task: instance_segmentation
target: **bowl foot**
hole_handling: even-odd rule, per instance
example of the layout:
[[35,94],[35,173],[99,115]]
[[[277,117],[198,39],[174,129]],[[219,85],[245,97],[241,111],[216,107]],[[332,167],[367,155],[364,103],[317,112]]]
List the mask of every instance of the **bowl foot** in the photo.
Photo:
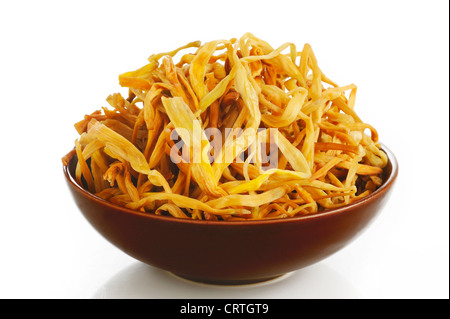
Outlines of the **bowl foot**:
[[212,285],[227,286],[233,286],[250,285],[255,284],[266,283],[274,281],[278,281],[278,279],[281,279],[290,274],[290,273],[273,276],[263,278],[253,279],[240,279],[236,280],[220,279],[209,279],[192,277],[175,273],[170,273],[174,276],[185,280],[197,283]]

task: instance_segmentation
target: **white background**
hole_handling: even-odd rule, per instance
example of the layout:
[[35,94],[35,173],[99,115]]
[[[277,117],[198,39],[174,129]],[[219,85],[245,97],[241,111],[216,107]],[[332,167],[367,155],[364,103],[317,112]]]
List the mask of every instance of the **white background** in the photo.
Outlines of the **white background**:
[[[0,1],[0,8],[0,258],[0,298],[362,298],[449,298],[449,173],[449,90],[449,31],[448,0],[416,1],[233,1],[59,1]],[[341,85],[355,83],[358,87],[356,110],[363,120],[373,125],[379,132],[381,141],[395,153],[401,167],[394,194],[378,219],[352,244],[325,260],[269,284],[246,287],[212,287],[185,282],[165,272],[140,263],[118,250],[97,234],[76,208],[63,178],[61,157],[70,150],[77,135],[72,125],[86,114],[105,106],[107,95],[119,91],[118,74],[141,67],[150,54],[168,51],[193,40],[208,41],[242,36],[246,32],[250,32],[276,46],[293,41],[299,49],[307,42],[311,44],[323,73]]]

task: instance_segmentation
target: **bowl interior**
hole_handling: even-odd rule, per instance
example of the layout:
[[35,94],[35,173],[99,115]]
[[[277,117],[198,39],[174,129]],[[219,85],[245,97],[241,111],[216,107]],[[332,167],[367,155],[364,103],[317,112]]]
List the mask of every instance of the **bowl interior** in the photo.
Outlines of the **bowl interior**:
[[309,215],[291,217],[291,218],[280,219],[241,221],[234,221],[230,222],[224,221],[211,221],[184,219],[179,219],[171,216],[167,216],[144,213],[121,206],[115,204],[105,200],[88,191],[83,178],[81,186],[75,179],[75,172],[77,161],[76,155],[73,156],[68,164],[63,166],[65,176],[71,187],[78,189],[80,191],[91,200],[99,202],[104,205],[110,206],[130,214],[135,214],[150,218],[159,218],[182,222],[207,223],[208,225],[215,224],[223,225],[229,223],[233,225],[255,223],[263,222],[280,223],[297,219],[303,219],[316,218],[322,215],[332,214],[344,211],[351,207],[361,205],[365,202],[368,201],[382,193],[393,185],[397,177],[399,169],[397,159],[391,150],[387,147],[383,145],[382,148],[387,155],[389,160],[386,166],[383,170],[383,183],[378,189],[369,195],[358,200],[348,205],[338,208],[331,209]]

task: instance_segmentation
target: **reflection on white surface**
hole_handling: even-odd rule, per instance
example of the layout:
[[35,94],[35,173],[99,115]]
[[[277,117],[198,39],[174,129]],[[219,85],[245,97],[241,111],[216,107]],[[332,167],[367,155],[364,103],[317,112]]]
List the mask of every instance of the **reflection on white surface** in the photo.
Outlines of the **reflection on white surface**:
[[230,298],[240,299],[251,298],[255,299],[272,298],[299,299],[331,299],[340,298],[355,299],[360,297],[355,288],[344,278],[324,263],[320,263],[285,275],[270,281],[256,284],[237,286],[221,286],[197,283],[186,280],[167,272],[142,263],[136,262],[125,268],[100,287],[94,295],[93,299],[155,299],[159,298],[176,299],[182,298],[193,299],[207,298],[212,299]]

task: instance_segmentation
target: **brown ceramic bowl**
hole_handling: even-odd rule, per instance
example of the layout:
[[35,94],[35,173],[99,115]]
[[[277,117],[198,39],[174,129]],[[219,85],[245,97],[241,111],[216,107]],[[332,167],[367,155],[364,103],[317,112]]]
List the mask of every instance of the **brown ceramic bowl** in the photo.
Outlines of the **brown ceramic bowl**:
[[76,155],[64,169],[64,173],[74,200],[85,217],[96,230],[114,245],[129,255],[140,261],[195,281],[219,284],[242,284],[267,280],[318,262],[338,251],[362,233],[380,212],[386,203],[391,192],[398,173],[398,164],[391,151],[383,146],[389,158],[389,162],[384,172],[384,183],[376,192],[356,202],[344,207],[313,215],[276,220],[234,222],[189,220],[143,213],[118,206],[93,195],[77,184],[73,176],[77,160]]

